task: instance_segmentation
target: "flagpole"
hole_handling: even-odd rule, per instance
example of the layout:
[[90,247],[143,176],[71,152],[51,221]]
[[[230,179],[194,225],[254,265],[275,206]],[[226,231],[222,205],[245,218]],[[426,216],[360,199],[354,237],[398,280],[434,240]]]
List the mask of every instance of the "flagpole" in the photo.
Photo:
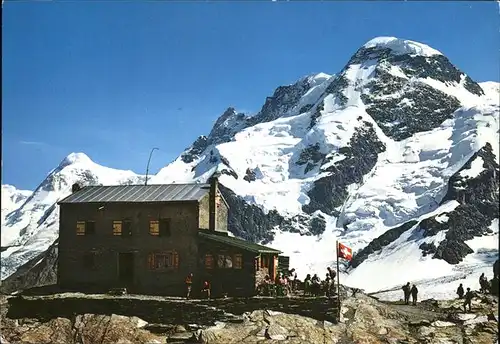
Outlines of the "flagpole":
[[337,301],[338,313],[338,317],[337,321],[340,321],[340,294],[339,271],[339,244],[337,239],[336,244],[336,251],[337,261],[336,265],[337,271]]

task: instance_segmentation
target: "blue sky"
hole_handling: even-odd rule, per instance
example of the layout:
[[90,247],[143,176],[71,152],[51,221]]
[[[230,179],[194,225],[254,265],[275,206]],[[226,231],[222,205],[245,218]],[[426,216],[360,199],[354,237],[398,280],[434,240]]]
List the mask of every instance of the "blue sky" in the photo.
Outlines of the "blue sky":
[[217,117],[230,105],[244,111],[258,112],[267,96],[279,85],[288,84],[305,75],[317,72],[337,73],[361,45],[375,36],[394,36],[423,42],[441,51],[457,66],[477,81],[499,81],[499,7],[497,3],[453,2],[281,2],[259,1],[234,3],[226,2],[25,2],[17,3],[6,1],[3,6],[2,55],[2,157],[3,161],[2,182],[32,190],[70,152],[84,152],[96,162],[108,166],[143,173],[151,147],[159,147],[153,158],[150,170],[154,173],[175,158],[199,135],[208,133]]

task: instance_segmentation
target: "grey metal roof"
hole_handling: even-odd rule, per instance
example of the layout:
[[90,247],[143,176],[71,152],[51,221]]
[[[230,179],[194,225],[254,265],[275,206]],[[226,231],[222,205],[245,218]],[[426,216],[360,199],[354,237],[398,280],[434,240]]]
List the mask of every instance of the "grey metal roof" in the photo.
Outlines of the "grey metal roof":
[[58,204],[75,203],[102,203],[111,202],[115,203],[124,202],[168,202],[191,201],[200,201],[209,191],[209,185],[205,184],[163,184],[161,185],[128,185],[106,186],[87,186],[58,202]]

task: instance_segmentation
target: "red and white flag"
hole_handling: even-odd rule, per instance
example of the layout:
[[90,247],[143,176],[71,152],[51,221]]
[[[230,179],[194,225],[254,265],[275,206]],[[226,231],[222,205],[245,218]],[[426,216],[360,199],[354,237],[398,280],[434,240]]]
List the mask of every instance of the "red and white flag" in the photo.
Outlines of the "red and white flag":
[[338,256],[339,258],[343,258],[350,261],[351,259],[352,261],[352,249],[346,246],[339,242],[338,245]]

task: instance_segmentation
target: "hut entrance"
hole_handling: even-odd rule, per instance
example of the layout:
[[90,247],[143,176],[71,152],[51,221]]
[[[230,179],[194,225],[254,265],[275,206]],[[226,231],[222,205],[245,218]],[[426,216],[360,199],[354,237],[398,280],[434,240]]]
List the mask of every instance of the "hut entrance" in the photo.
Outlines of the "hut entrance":
[[133,282],[134,278],[134,257],[133,253],[127,252],[125,253],[119,253],[119,263],[118,261],[119,268],[118,272],[119,276],[118,275],[120,282],[121,282],[129,284]]

